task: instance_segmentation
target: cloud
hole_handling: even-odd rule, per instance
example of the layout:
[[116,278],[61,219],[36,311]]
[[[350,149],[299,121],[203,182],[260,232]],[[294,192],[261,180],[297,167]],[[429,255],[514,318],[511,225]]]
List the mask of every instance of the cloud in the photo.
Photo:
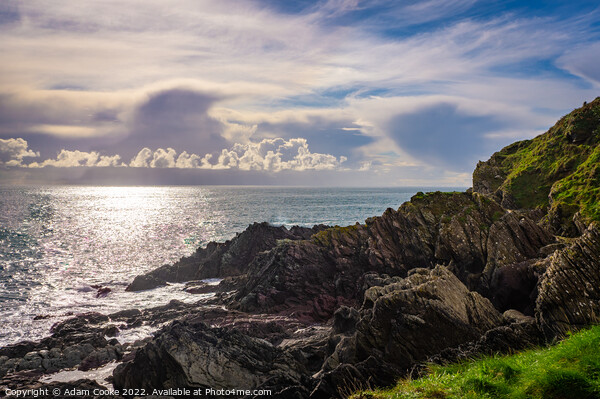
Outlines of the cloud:
[[265,139],[257,143],[235,144],[231,150],[223,150],[218,158],[218,162],[211,167],[216,169],[231,168],[237,168],[241,170],[261,170],[275,172],[286,170],[302,171],[307,170],[333,170],[339,168],[341,164],[348,159],[344,156],[336,157],[330,154],[311,153],[306,139],[298,138],[287,140],[280,138],[274,139]]
[[594,83],[596,87],[600,86],[600,72],[598,66],[600,63],[600,42],[595,43],[580,45],[569,51],[559,58],[558,63],[563,68],[574,74]]
[[[131,0],[115,8],[112,2],[89,0],[84,7],[75,7],[67,0],[55,0],[49,8],[44,0],[12,1],[0,3],[0,51],[7,61],[0,64],[0,138],[20,137],[56,165],[116,163],[111,157],[103,159],[100,154],[117,154],[137,168],[253,170],[259,171],[341,169],[342,157],[347,157],[342,166],[377,173],[435,165],[440,176],[449,169],[458,174],[472,167],[471,160],[488,155],[506,139],[526,138],[547,127],[576,104],[595,98],[600,77],[594,68],[598,63],[597,12],[579,3],[566,11],[533,15],[531,7],[461,0],[391,1],[326,0],[315,2],[180,0],[168,4],[159,0]],[[308,144],[287,145],[298,137],[304,138]]]
[[389,130],[393,139],[397,142],[399,146],[417,158],[422,158],[430,163],[449,167],[453,170],[470,170],[479,156],[487,150],[484,134],[493,131],[499,130],[505,127],[505,122],[498,120],[492,115],[480,115],[464,112],[455,105],[448,103],[442,103],[407,114],[401,114],[391,119]]
[[149,167],[150,161],[153,157],[153,153],[151,149],[147,148],[143,148],[131,161],[128,166],[140,168],[145,168]]
[[40,154],[29,149],[27,141],[21,138],[12,138],[10,139],[0,139],[0,165],[13,166],[21,166],[24,157],[38,157]]
[[[215,170],[234,169],[245,171],[255,171],[278,172],[285,170],[301,171],[312,170],[336,170],[348,159],[343,156],[337,157],[330,154],[314,153],[309,150],[307,139],[301,138],[296,138],[288,140],[281,138],[265,139],[259,142],[241,143],[236,143],[229,149],[222,149],[219,155],[215,157],[211,154],[206,154],[202,156],[184,151],[178,156],[176,151],[172,148],[163,149],[159,147],[155,152],[147,148],[143,148],[129,163],[129,167],[149,168],[211,169]],[[216,162],[210,161],[216,157]]]
[[87,152],[76,150],[72,151],[63,149],[59,153],[55,159],[47,159],[40,163],[36,162],[27,165],[31,168],[41,168],[51,166],[59,168],[80,167],[113,167],[120,166],[120,155],[106,156],[102,156],[97,152]]
[[149,93],[146,99],[138,105],[132,114],[132,120],[128,128],[128,136],[115,144],[114,149],[147,147],[152,148],[161,147],[176,142],[180,149],[195,151],[211,152],[219,150],[231,144],[221,135],[224,129],[222,123],[209,115],[208,111],[218,99],[215,93],[208,93],[185,87],[174,87]]

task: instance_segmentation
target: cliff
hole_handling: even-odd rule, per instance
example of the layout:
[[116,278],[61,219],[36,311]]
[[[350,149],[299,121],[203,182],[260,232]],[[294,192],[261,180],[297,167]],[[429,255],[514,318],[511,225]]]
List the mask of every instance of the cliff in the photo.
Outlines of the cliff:
[[547,132],[531,140],[517,142],[508,146],[496,153],[486,162],[479,162],[473,174],[473,190],[495,197],[506,209],[526,208],[541,208],[546,214],[546,222],[557,234],[572,236],[579,235],[591,221],[600,221],[600,97],[563,117]]

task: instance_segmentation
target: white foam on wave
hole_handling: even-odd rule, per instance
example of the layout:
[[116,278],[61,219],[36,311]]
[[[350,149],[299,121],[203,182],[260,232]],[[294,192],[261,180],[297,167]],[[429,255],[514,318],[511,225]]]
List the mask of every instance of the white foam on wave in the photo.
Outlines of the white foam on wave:
[[44,383],[61,382],[69,382],[81,379],[87,379],[95,381],[108,389],[113,389],[113,385],[106,380],[113,374],[114,369],[118,366],[119,362],[111,362],[96,369],[84,371],[74,369],[62,370],[58,372],[43,376],[39,381]]

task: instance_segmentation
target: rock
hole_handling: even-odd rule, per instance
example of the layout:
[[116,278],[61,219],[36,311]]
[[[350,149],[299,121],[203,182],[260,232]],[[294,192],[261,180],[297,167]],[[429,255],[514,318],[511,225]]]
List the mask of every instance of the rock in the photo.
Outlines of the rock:
[[192,281],[185,284],[184,291],[185,291],[191,294],[204,294],[214,292],[217,290],[217,286],[213,284],[209,284],[205,282],[201,281]]
[[600,322],[600,229],[597,223],[593,223],[582,236],[573,240],[572,244],[562,250],[558,250],[546,260],[547,270],[541,279],[539,285],[539,294],[536,301],[536,319],[548,338],[562,337],[569,331],[573,331]]
[[[304,319],[319,322],[328,320],[339,306],[357,307],[362,300],[365,291],[369,286],[384,284],[386,280],[407,276],[410,270],[420,267],[430,269],[437,264],[445,265],[471,290],[475,290],[491,298],[490,284],[497,269],[538,258],[540,249],[555,240],[550,234],[534,222],[540,216],[539,212],[508,212],[492,200],[477,193],[422,193],[415,196],[396,211],[389,209],[381,216],[367,219],[366,224],[324,230],[314,235],[311,240],[302,240],[284,243],[267,252],[259,254],[249,266],[246,281],[235,295],[232,306],[243,311],[256,311],[272,313],[288,312]],[[532,274],[532,280],[518,286],[514,284],[513,291],[528,298],[536,282],[537,274]],[[497,275],[496,283],[500,284],[508,274],[508,270]],[[524,310],[531,303],[522,303]]]
[[359,312],[355,308],[351,308],[346,306],[342,306],[338,308],[334,314],[333,329],[333,334],[340,334],[344,333],[353,332],[357,323],[359,319]]
[[107,296],[112,290],[108,287],[101,287],[97,289],[96,299],[97,298],[99,298]]
[[443,349],[476,339],[488,330],[501,324],[501,315],[497,312],[489,301],[477,293],[471,292],[445,267],[438,266],[428,274],[413,274],[402,282],[369,289],[365,295],[365,300],[360,312],[361,316],[356,328],[356,348],[358,360],[364,359],[376,352],[381,353],[381,359],[401,369],[407,369],[413,364]]
[[446,364],[459,362],[469,360],[486,355],[505,354],[540,346],[545,343],[544,338],[536,323],[534,318],[524,315],[517,311],[509,310],[502,315],[509,324],[496,327],[485,332],[478,340],[463,344],[456,347],[446,349],[435,355],[428,358],[424,364],[429,363]]
[[115,360],[119,360],[123,354],[123,348],[118,344],[114,346],[110,345],[104,348],[97,349],[92,352],[83,359],[79,364],[78,369],[84,371],[97,368]]
[[[358,381],[369,381],[376,385],[389,385],[414,365],[445,349],[478,339],[487,331],[500,325],[503,319],[488,300],[477,293],[471,292],[446,267],[438,266],[432,270],[421,269],[399,282],[368,289],[352,335],[345,335],[339,338],[333,352],[326,360],[318,376],[320,380],[317,398],[327,394],[337,397],[343,393],[331,390],[332,385],[338,387],[351,386]],[[354,313],[347,310],[340,310],[338,315]]]
[[510,309],[516,309],[528,315],[534,315],[535,300],[537,293],[536,287],[540,275],[539,271],[541,261],[537,259],[533,259],[497,268],[494,272],[490,284],[491,299],[496,308],[502,311]]
[[327,228],[322,225],[309,228],[294,226],[289,230],[283,226],[277,227],[266,223],[253,223],[245,230],[234,238],[223,243],[210,242],[205,248],[199,248],[192,256],[183,258],[173,265],[165,265],[146,274],[138,276],[133,281],[125,290],[130,291],[137,291],[149,289],[164,285],[168,282],[180,282],[213,278],[222,278],[244,274],[247,266],[258,253],[273,248],[282,240],[294,240],[307,239],[313,234]]
[[531,316],[528,316],[515,309],[510,309],[505,311],[502,315],[504,320],[510,324],[513,323],[535,323],[535,318]]
[[239,331],[221,328],[211,328],[203,323],[174,322],[157,334],[155,339],[137,351],[133,361],[119,366],[114,371],[114,385],[116,389],[129,388],[143,388],[200,387],[218,389],[252,389],[259,386],[269,385],[270,381],[277,382],[273,390],[280,390],[288,386],[300,385],[306,370],[288,354],[265,341],[247,336]]

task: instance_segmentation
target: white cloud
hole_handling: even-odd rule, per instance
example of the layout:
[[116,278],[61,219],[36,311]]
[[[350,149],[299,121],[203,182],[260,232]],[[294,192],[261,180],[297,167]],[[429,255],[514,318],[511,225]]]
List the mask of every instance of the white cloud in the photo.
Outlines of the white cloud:
[[264,139],[260,142],[236,143],[229,149],[223,149],[217,158],[216,162],[210,162],[213,158],[212,154],[206,154],[202,156],[184,151],[178,155],[174,148],[159,148],[154,151],[146,147],[139,151],[128,164],[122,163],[120,155],[102,155],[95,151],[90,152],[62,149],[55,159],[47,159],[41,162],[33,162],[27,165],[22,164],[22,158],[40,156],[29,149],[26,140],[19,138],[6,140],[0,139],[0,156],[4,159],[3,164],[9,166],[20,166],[34,168],[42,168],[48,166],[63,168],[74,167],[115,167],[158,168],[201,169],[230,169],[275,172],[286,170],[302,171],[309,170],[336,170],[348,159],[344,156],[337,157],[330,154],[314,153],[310,151],[307,140],[303,138],[295,138],[287,140],[282,138]]
[[11,138],[9,139],[0,139],[0,165],[13,166],[18,166],[22,165],[23,158],[28,157],[38,157],[40,154],[29,149],[27,141],[21,138]]
[[287,140],[280,138],[264,139],[260,142],[236,143],[229,149],[222,149],[215,162],[211,163],[212,153],[202,156],[184,151],[177,156],[176,151],[172,148],[163,149],[159,148],[154,152],[148,148],[143,148],[129,163],[130,167],[201,169],[213,169],[217,170],[230,169],[276,172],[287,170],[303,171],[308,170],[336,170],[348,159],[343,156],[338,158],[330,154],[312,153],[309,149],[307,140],[303,138],[296,138]]
[[145,147],[141,150],[139,152],[131,161],[128,166],[135,167],[143,168],[145,167],[149,167],[149,163],[152,158],[153,154],[151,149]]
[[150,168],[173,168],[176,166],[175,163],[176,151],[170,147],[166,150],[159,148],[154,152],[152,161],[150,163]]
[[175,164],[175,167],[185,169],[199,168],[202,164],[202,158],[195,154],[189,154],[184,150],[178,157]]
[[64,149],[59,152],[56,159],[47,159],[40,163],[35,162],[28,165],[31,168],[40,168],[48,166],[61,167],[59,168],[76,167],[113,167],[120,166],[120,155],[106,156],[101,156],[97,151],[87,152],[76,150],[73,151]]
[[287,140],[280,138],[275,139],[264,139],[259,142],[252,142],[244,144],[238,143],[234,144],[231,149],[223,149],[214,163],[209,162],[213,159],[212,154],[207,154],[202,157],[196,154],[190,154],[184,150],[178,157],[175,150],[171,148],[165,150],[160,148],[153,152],[148,148],[142,149],[128,164],[132,167],[167,168],[231,169],[277,172],[284,170],[294,170],[298,171],[311,170],[333,170],[339,168],[341,164],[348,159],[343,156],[338,158],[330,154],[312,153],[309,149],[307,139],[299,138]]
[[222,150],[217,163],[211,166],[215,169],[222,169],[237,168],[241,170],[260,170],[274,172],[285,170],[294,170],[298,171],[311,170],[333,170],[338,168],[348,159],[343,156],[337,158],[330,154],[311,153],[306,139],[298,138],[287,140],[280,138],[264,139],[258,143],[235,144],[231,150]]

